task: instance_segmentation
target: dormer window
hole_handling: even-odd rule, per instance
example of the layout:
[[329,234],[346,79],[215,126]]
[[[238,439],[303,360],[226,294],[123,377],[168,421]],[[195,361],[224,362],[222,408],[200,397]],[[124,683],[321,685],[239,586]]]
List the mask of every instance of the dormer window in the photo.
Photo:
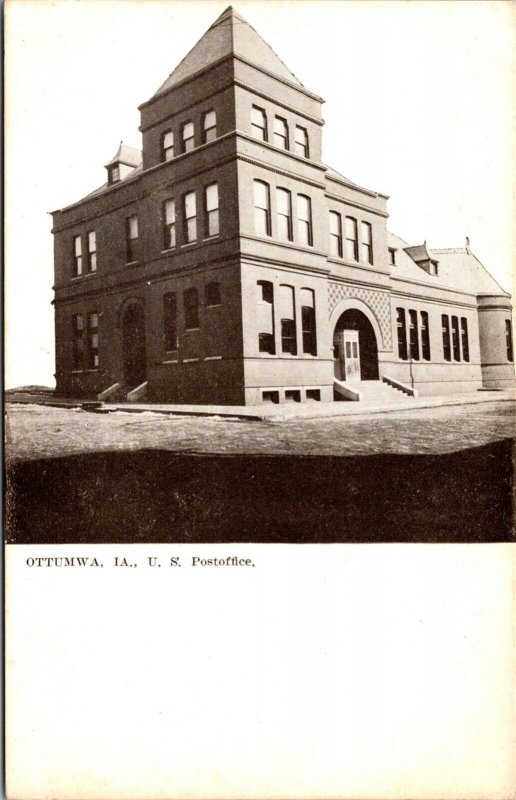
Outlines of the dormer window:
[[141,151],[135,148],[126,145],[121,142],[116,154],[106,166],[108,173],[108,185],[115,184],[129,176],[136,168],[141,167],[142,159]]
[[389,258],[389,264],[392,265],[396,265],[396,248],[388,248]]
[[430,269],[429,271],[431,275],[433,275],[437,276],[438,274],[438,262],[436,261],[430,261]]

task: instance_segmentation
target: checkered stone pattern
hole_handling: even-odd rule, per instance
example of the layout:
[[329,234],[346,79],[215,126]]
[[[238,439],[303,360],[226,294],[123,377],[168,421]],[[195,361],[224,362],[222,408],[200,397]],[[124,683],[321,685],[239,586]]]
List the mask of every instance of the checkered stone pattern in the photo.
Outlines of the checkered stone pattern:
[[330,282],[328,285],[328,304],[330,317],[337,304],[342,300],[348,298],[355,298],[360,300],[366,304],[374,314],[377,320],[381,330],[384,348],[388,349],[392,348],[391,309],[390,298],[388,293],[371,289]]

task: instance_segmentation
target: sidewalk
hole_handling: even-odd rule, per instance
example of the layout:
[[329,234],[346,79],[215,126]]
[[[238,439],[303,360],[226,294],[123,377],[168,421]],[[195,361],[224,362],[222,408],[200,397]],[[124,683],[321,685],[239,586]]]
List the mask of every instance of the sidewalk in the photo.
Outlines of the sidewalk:
[[[90,410],[99,413],[115,412],[155,413],[185,416],[218,417],[256,421],[281,422],[299,418],[307,419],[343,416],[366,416],[379,413],[404,412],[418,409],[498,402],[510,402],[516,400],[516,393],[509,391],[479,391],[461,395],[432,396],[415,398],[400,396],[399,400],[389,403],[367,400],[356,402],[343,401],[328,403],[315,402],[250,406],[187,405],[148,403],[104,403]],[[65,408],[79,408],[86,402],[82,399],[60,399],[27,395],[24,399],[21,392],[12,397],[6,396],[6,402],[39,404]]]

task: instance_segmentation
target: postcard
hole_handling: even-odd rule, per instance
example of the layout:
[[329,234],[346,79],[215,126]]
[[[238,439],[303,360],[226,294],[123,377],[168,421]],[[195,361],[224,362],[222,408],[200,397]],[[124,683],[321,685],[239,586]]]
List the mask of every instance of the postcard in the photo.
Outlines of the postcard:
[[175,0],[8,0],[6,7],[6,792],[9,800],[339,799],[504,799],[514,794],[514,515],[513,174],[513,9],[510,3],[288,0],[189,1]]

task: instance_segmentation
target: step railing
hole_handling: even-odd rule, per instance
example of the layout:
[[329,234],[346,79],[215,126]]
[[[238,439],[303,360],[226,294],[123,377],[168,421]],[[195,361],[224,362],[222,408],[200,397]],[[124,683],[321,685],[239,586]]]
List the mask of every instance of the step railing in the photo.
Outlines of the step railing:
[[105,401],[114,396],[120,389],[122,385],[119,381],[98,394],[97,397],[98,401]]
[[388,385],[392,387],[401,391],[409,396],[414,397],[418,397],[418,391],[414,388],[397,380],[385,375],[382,376],[382,381]]
[[147,393],[148,382],[146,381],[144,382],[127,393],[126,397],[126,401],[135,403],[145,398]]
[[333,384],[335,392],[339,395],[345,400],[350,401],[360,401],[363,399],[363,395],[359,390],[353,389],[351,385],[336,378],[334,378]]

